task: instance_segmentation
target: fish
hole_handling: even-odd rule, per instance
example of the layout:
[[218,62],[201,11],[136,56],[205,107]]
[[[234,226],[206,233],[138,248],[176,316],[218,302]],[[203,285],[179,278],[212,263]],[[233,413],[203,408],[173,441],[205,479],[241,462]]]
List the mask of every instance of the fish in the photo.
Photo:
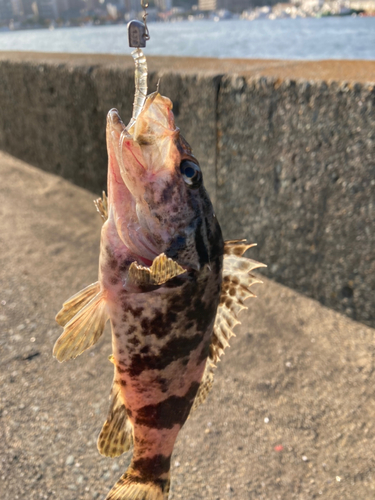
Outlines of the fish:
[[115,108],[108,113],[106,130],[108,157],[108,194],[95,201],[102,220],[98,280],[66,301],[55,320],[65,329],[54,346],[53,354],[59,362],[74,359],[96,343],[103,333],[106,323],[110,321],[112,336],[112,353],[109,358],[115,368],[108,415],[98,438],[98,450],[104,456],[117,457],[134,447],[130,466],[106,496],[107,500],[166,500],[169,494],[171,455],[179,432],[191,413],[205,401],[213,384],[214,370],[232,336],[234,327],[239,323],[238,314],[246,308],[244,301],[255,294],[249,289],[253,284],[262,282],[251,272],[264,265],[243,255],[251,246],[244,240],[223,240],[221,229],[203,182],[202,170],[190,147],[175,124],[172,101],[157,91],[148,95],[136,120],[126,127]]

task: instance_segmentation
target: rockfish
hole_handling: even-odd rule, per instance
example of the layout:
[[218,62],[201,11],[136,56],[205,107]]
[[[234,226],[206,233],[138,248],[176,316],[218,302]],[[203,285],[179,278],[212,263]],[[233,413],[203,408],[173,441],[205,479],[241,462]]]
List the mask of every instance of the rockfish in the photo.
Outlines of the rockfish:
[[243,240],[223,241],[221,230],[208,195],[203,185],[201,167],[175,125],[171,101],[156,92],[148,96],[140,115],[131,127],[125,127],[116,109],[110,111],[107,118],[108,178],[108,198],[99,199],[97,206],[105,222],[102,227],[98,281],[69,299],[55,318],[65,330],[54,346],[54,354],[60,362],[76,357],[99,340],[107,320],[111,322],[114,375],[109,413],[98,439],[98,451],[105,456],[117,457],[134,445],[133,457],[129,468],[108,494],[107,500],[164,500],[168,498],[171,456],[178,433],[192,410],[205,400],[213,380],[213,369],[232,335],[232,328],[239,323],[237,316],[244,307],[244,300],[254,294],[248,288],[259,281],[249,273],[262,264],[241,256],[250,246]]

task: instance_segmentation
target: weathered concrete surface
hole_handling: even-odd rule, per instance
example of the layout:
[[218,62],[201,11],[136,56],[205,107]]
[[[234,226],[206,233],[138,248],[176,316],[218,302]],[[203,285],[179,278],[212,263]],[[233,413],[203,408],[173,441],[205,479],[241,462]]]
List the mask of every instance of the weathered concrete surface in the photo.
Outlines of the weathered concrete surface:
[[[110,58],[57,56],[31,57],[29,53],[22,57],[18,53],[6,55],[0,52],[0,148],[47,171],[56,173],[84,187],[101,192],[106,186],[107,158],[105,140],[106,115],[111,108],[117,107],[125,123],[131,119],[134,92],[134,65],[131,58]],[[150,92],[156,89],[159,78],[161,78],[161,91],[173,101],[176,119],[179,124],[183,124],[183,131],[191,144],[197,157],[204,159],[208,187],[214,196],[215,190],[215,170],[216,136],[215,116],[218,80],[214,75],[178,74],[173,71],[155,71],[151,63],[150,68],[149,88]]]
[[[245,60],[186,59],[153,57],[149,59],[151,89],[156,88],[157,80],[161,76],[161,91],[173,100],[177,122],[204,169],[206,185],[216,206],[226,236],[243,236],[258,243],[261,257],[268,265],[267,276],[296,289],[357,320],[375,326],[375,312],[373,294],[375,287],[375,216],[374,212],[375,174],[375,89],[375,61],[328,61],[312,62]],[[15,53],[0,53],[0,147],[22,159],[99,193],[106,185],[105,117],[108,110],[116,105],[125,121],[130,117],[133,97],[133,64],[130,57],[116,56]]]
[[[179,437],[173,458],[171,499],[202,500],[310,500],[316,498],[331,500],[372,500],[375,495],[375,465],[374,454],[375,424],[374,371],[375,331],[271,281],[257,288],[258,299],[249,301],[249,311],[243,315],[243,324],[217,371],[214,388],[208,400],[187,423]],[[60,364],[51,357],[52,347],[61,330],[54,322],[54,315],[68,296],[96,279],[100,222],[92,203],[94,195],[59,178],[31,167],[5,154],[0,154],[1,233],[0,276],[2,286],[0,294],[0,457],[1,500],[36,499],[82,500],[101,499],[127,466],[130,454],[115,460],[102,458],[96,450],[95,440],[106,415],[113,368],[107,357],[111,351],[109,335],[104,335],[98,345],[72,362]]]
[[259,252],[269,267],[269,276],[361,321],[374,325],[375,313],[373,294],[375,287],[375,93],[372,86],[357,84],[353,87],[348,84],[283,81],[268,79],[247,79],[240,77],[222,78],[219,97],[217,186],[218,216],[229,237],[240,235],[258,242]]

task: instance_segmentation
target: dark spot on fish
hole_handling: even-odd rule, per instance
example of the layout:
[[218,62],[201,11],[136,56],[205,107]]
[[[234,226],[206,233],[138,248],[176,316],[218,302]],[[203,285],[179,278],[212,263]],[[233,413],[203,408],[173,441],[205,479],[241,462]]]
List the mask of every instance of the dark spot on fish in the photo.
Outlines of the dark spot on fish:
[[197,295],[193,303],[186,313],[186,319],[191,321],[195,321],[199,332],[205,332],[212,321],[216,313],[217,308],[217,304],[216,300],[211,300],[207,303],[203,302],[201,298],[201,294],[197,294]]
[[119,281],[119,278],[115,275],[113,275],[112,277],[111,275],[110,282],[112,285],[116,285]]
[[139,135],[137,138],[137,143],[141,146],[146,146],[151,145],[155,143],[155,139],[152,137],[151,136],[149,137],[143,135]]
[[137,412],[135,422],[139,425],[143,425],[148,427],[160,429],[166,428],[171,429],[174,425],[178,424],[182,426],[186,420],[200,384],[197,382],[193,382],[190,387],[185,396],[171,396],[163,401],[154,405],[147,405],[141,408]]
[[126,386],[127,384],[125,380],[124,379],[120,379],[120,383],[122,386]]
[[[129,268],[134,259],[124,259],[126,260],[122,261],[119,267],[120,271],[124,272],[125,271]],[[129,293],[124,290],[124,294]]]
[[116,269],[118,264],[116,259],[110,247],[108,246],[106,247],[106,251],[108,258],[108,264],[111,269]]
[[176,294],[170,299],[169,304],[170,309],[176,313],[181,312],[187,307],[189,303],[188,300],[184,294]]
[[157,376],[155,380],[160,386],[161,391],[163,392],[167,392],[169,388],[169,380],[160,376]]
[[185,326],[186,330],[187,330],[191,329],[194,325],[194,322],[193,321],[189,321]]
[[184,274],[183,274],[172,279],[171,279],[164,284],[162,286],[165,288],[178,288],[182,286],[186,283],[187,275],[185,272]]
[[126,369],[121,367],[118,365],[116,365],[116,367],[117,371],[121,374],[126,372],[127,371]]
[[236,292],[236,290],[233,286],[231,289],[230,287],[229,294],[231,296],[235,296]]
[[162,338],[166,336],[170,331],[172,324],[176,321],[177,317],[173,311],[169,310],[164,314],[160,311],[155,311],[155,316],[151,319],[147,318],[143,318],[141,322],[141,326],[143,331],[143,335],[149,335],[153,334],[158,338]]
[[124,354],[124,350],[123,349],[119,349],[119,354]]
[[137,327],[135,325],[131,325],[128,329],[127,334],[130,335],[134,333],[136,331]]
[[147,345],[143,347],[140,351],[140,353],[145,354],[147,354],[150,350],[149,345],[148,347]]
[[120,338],[122,336],[120,334],[116,332],[115,334],[116,338]]
[[134,318],[138,318],[142,315],[143,309],[143,307],[133,307],[124,301],[122,305],[123,311],[128,313],[134,317]]
[[135,336],[133,337],[129,339],[128,338],[128,343],[134,345],[132,346],[136,346],[140,345],[140,340]]
[[168,473],[170,469],[170,464],[171,456],[165,456],[160,454],[149,457],[139,458],[132,461],[131,467],[135,472],[140,474],[143,479],[147,479],[151,481],[157,478],[163,474]]
[[167,342],[164,347],[161,348],[158,355],[143,355],[137,354],[132,357],[130,366],[128,372],[131,377],[137,376],[145,370],[162,370],[174,361],[179,360],[177,359],[188,357],[192,351],[198,347],[202,340],[202,334],[197,334],[192,337],[176,337]]
[[167,183],[161,194],[160,202],[163,204],[168,204],[173,198],[174,194],[174,190],[175,186],[174,181],[171,181]]
[[232,299],[228,297],[227,299],[226,297],[225,304],[228,309],[230,309],[231,306],[233,302],[233,299]]

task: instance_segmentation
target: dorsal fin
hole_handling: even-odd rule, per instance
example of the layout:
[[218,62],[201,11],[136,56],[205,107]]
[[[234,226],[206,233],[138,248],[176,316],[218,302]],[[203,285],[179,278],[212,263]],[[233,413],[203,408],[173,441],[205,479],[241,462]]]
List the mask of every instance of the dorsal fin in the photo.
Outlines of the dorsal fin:
[[210,351],[204,374],[191,411],[194,411],[200,404],[204,402],[213,384],[214,374],[214,370],[223,353],[225,348],[229,345],[230,338],[235,335],[233,329],[239,322],[238,315],[241,311],[248,308],[244,304],[245,299],[256,296],[249,288],[254,284],[263,282],[250,273],[255,269],[267,266],[254,260],[243,257],[244,252],[256,244],[247,244],[245,240],[229,240],[224,242],[223,278],[221,292],[220,303],[217,310],[210,347]]
[[225,349],[229,344],[229,339],[234,336],[233,329],[239,323],[238,314],[243,310],[248,308],[243,302],[250,297],[255,297],[255,294],[249,289],[252,285],[263,282],[250,273],[255,269],[267,266],[250,258],[242,257],[246,250],[255,246],[255,244],[247,244],[245,240],[230,240],[225,242],[224,247],[223,279],[222,284],[220,302],[217,312],[214,325],[212,340],[210,348],[210,359],[216,364],[219,360]]

